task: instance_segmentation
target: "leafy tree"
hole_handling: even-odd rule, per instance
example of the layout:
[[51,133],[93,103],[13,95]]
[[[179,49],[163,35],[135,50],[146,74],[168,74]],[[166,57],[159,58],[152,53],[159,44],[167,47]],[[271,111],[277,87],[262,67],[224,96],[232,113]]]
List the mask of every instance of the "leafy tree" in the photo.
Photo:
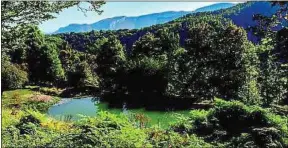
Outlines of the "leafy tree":
[[261,93],[264,105],[267,106],[273,103],[278,103],[287,98],[287,65],[287,40],[288,42],[287,33],[287,23],[288,18],[287,17],[288,11],[287,6],[287,2],[271,2],[273,7],[279,7],[278,11],[274,15],[270,16],[265,16],[258,14],[255,15],[253,19],[257,21],[258,25],[254,27],[254,33],[258,34],[262,39],[261,45],[264,50],[260,52],[261,66],[260,64],[261,72],[260,82],[261,88]]
[[25,42],[27,46],[27,61],[29,73],[29,79],[34,82],[40,81],[40,77],[41,78],[44,71],[45,67],[40,67],[41,55],[41,49],[44,44],[44,36],[37,27],[32,26],[27,30],[27,34]]
[[260,72],[259,83],[261,90],[262,102],[264,106],[269,106],[274,103],[280,103],[285,97],[285,93],[287,93],[287,89],[285,89],[285,84],[287,80],[285,75],[283,71],[286,69],[281,67],[282,63],[281,63],[277,60],[279,60],[276,55],[272,53],[273,51],[273,47],[263,40],[263,41],[262,45],[258,48],[262,48],[259,55],[260,59]]
[[197,23],[189,28],[189,36],[186,42],[185,48],[187,52],[179,61],[179,67],[184,75],[182,76],[183,87],[182,94],[186,97],[211,99],[215,96],[220,96],[226,99],[237,98],[238,96],[238,91],[242,85],[243,78],[245,75],[242,58],[247,47],[246,45],[247,39],[245,35],[244,36],[245,31],[228,22],[227,24],[212,20],[201,23]]
[[93,54],[97,55],[101,49],[102,46],[107,42],[108,42],[108,39],[104,37],[102,38],[100,38],[96,40],[93,44],[87,47],[87,52]]
[[94,11],[100,14],[102,11],[98,9],[105,3],[102,1],[89,1],[92,7],[86,8],[80,5],[82,3],[79,1],[57,1],[53,2],[43,1],[3,1],[1,4],[1,16],[2,32],[4,28],[5,29],[11,29],[12,26],[32,24],[37,24],[43,21],[45,21],[49,19],[55,18],[54,14],[57,13],[61,12],[63,9],[71,7],[76,5],[81,10],[84,12],[90,11]]
[[95,72],[96,67],[97,69],[97,65],[95,62],[96,57],[97,56],[86,53],[77,51],[71,48],[69,44],[67,42],[63,42],[62,49],[59,54],[59,57],[61,61],[63,69],[64,69],[66,78],[67,78],[67,85],[71,87],[79,88],[90,87],[98,87],[99,83],[99,79]]
[[288,89],[287,91],[288,85],[288,75],[287,77],[288,69],[288,49],[287,51],[288,45],[288,29],[286,28],[277,32],[276,39],[275,55],[275,56],[277,60],[278,67],[280,74],[280,78],[283,82],[284,97],[281,102],[284,103],[288,104]]
[[[145,55],[145,57],[132,60],[128,61],[128,62],[126,66],[125,74],[124,72],[118,80],[122,87],[128,88],[127,89],[128,93],[134,95],[140,94],[147,95],[154,95],[152,94],[163,96],[165,93],[167,85],[166,70],[166,64],[167,64],[165,59],[146,57]],[[151,98],[152,100],[152,96],[148,96]]]
[[178,33],[173,33],[172,30],[168,30],[167,28],[163,28],[165,29],[158,30],[157,35],[158,33],[160,45],[162,49],[162,54],[166,54],[167,58],[168,59],[164,59],[166,63],[165,70],[164,68],[165,75],[165,79],[167,79],[166,90],[166,95],[175,96],[179,96],[179,94],[177,94],[177,90],[179,90],[179,86],[177,84],[181,83],[177,77],[178,73],[179,72],[177,68],[178,68],[177,61],[181,55],[185,53],[185,50],[182,48],[180,48],[180,42],[179,44],[180,39]]
[[30,78],[31,81],[36,82],[54,82],[52,83],[60,82],[60,80],[64,80],[64,72],[62,68],[61,62],[58,57],[59,53],[57,47],[54,43],[50,42],[45,42],[45,39],[43,34],[39,31],[37,27],[32,27],[27,31],[28,35],[26,41],[25,40],[27,47],[28,45],[27,52],[27,60]]
[[260,86],[259,85],[258,80],[260,77],[260,70],[259,63],[260,65],[260,60],[258,56],[258,53],[261,48],[253,45],[251,43],[247,43],[244,50],[242,58],[243,59],[241,64],[243,65],[242,74],[242,85],[238,91],[238,96],[241,100],[247,104],[261,104]]
[[91,70],[91,68],[87,62],[83,61],[79,63],[75,63],[71,66],[73,67],[67,71],[67,77],[68,85],[76,88],[91,87],[98,87],[99,85],[99,79],[95,73]]
[[148,32],[138,40],[135,43],[132,50],[132,57],[137,57],[137,58],[145,56],[150,57],[159,55],[161,52],[161,48],[158,43],[159,43],[159,39],[155,37],[152,33]]
[[102,85],[104,88],[108,87],[113,88],[114,79],[122,66],[123,66],[126,61],[126,58],[123,46],[122,45],[118,39],[114,36],[114,37],[109,38],[107,42],[102,45],[101,50],[100,50],[96,60],[96,62],[98,65],[97,69],[97,74],[102,78],[101,82],[103,82]]
[[[3,1],[1,4],[1,35],[2,53],[7,52],[5,53],[15,52],[16,50],[16,55],[14,54],[13,60],[18,63],[23,61],[23,55],[25,54],[23,48],[21,48],[25,46],[25,39],[29,32],[26,32],[28,26],[28,30],[30,25],[37,25],[42,22],[50,19],[55,18],[55,13],[59,13],[64,9],[74,6],[78,6],[81,11],[85,13],[88,11],[94,11],[101,15],[100,7],[104,4],[104,1],[87,1],[91,7],[82,7],[82,2],[78,1],[56,1],[52,2],[44,1]],[[8,53],[4,55],[9,55]]]
[[64,80],[64,70],[63,70],[61,62],[58,56],[57,48],[55,44],[45,44],[41,49],[41,55],[41,59],[40,63],[39,68],[44,67],[45,69],[45,70],[42,76],[42,80],[50,82],[52,82],[55,84],[56,84]]

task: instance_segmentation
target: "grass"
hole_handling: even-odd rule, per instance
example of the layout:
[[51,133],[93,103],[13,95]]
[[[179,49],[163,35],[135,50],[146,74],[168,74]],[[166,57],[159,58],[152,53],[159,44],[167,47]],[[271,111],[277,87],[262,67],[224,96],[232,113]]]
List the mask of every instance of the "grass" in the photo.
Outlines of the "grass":
[[33,109],[39,111],[44,112],[52,105],[57,102],[58,102],[59,98],[57,97],[53,97],[52,101],[48,102],[32,101],[34,100],[30,99],[37,95],[41,95],[41,93],[37,91],[34,91],[30,89],[18,89],[14,90],[4,91],[2,95],[2,122],[3,120],[2,126],[3,128],[7,127],[11,125],[14,125],[19,122],[20,119],[25,115],[27,115],[27,110]]
[[63,132],[67,132],[71,129],[71,125],[73,125],[69,122],[59,121],[55,119],[48,117],[45,113],[48,108],[52,105],[58,102],[59,98],[57,97],[53,97],[52,101],[47,102],[34,100],[32,98],[36,96],[43,95],[43,94],[38,91],[32,90],[31,88],[27,88],[25,89],[19,89],[7,91],[4,91],[2,95],[2,128],[4,129],[13,126],[17,125],[24,116],[31,115],[40,120],[41,122],[41,127],[53,131]]
[[[31,89],[15,89],[17,90],[5,91],[3,92],[2,97],[2,103],[3,107],[5,107],[15,103],[17,101],[21,104],[25,103],[29,101],[29,98],[33,96],[33,94],[37,94],[38,92],[30,90]],[[19,96],[20,98],[20,99],[18,98]],[[17,100],[18,99],[20,100]]]
[[[30,89],[15,89],[17,90],[4,91],[2,95],[2,106],[5,107],[11,107],[11,105],[15,105],[26,106],[37,101],[32,101],[34,100],[30,99],[34,97],[32,96],[43,95],[41,92],[32,90]],[[54,100],[52,102],[46,103],[51,105],[55,103],[59,100],[59,97],[54,96],[52,100]],[[47,97],[49,97],[48,95]]]

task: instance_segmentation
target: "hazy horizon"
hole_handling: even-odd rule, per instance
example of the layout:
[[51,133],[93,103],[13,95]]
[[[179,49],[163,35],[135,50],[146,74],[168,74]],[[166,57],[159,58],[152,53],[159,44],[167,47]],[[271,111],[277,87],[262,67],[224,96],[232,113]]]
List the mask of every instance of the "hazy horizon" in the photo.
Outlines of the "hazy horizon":
[[[218,3],[225,3],[223,2],[106,2],[100,9],[104,11],[100,16],[95,12],[87,12],[86,16],[79,10],[77,10],[77,6],[66,9],[58,14],[57,14],[55,19],[49,20],[39,25],[40,30],[46,33],[50,33],[54,32],[61,27],[69,26],[67,25],[72,24],[91,24],[104,19],[111,18],[119,16],[126,16],[130,17],[144,15],[154,13],[159,13],[167,11],[193,11],[199,8],[210,5]],[[83,6],[89,6],[85,3],[82,3]],[[226,2],[229,3],[237,3],[235,2]]]

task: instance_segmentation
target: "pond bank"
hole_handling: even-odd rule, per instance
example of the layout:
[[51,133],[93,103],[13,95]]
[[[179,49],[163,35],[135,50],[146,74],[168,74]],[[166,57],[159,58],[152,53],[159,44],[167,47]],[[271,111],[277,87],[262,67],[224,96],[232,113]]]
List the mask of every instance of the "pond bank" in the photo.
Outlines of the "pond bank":
[[63,99],[52,107],[50,107],[47,113],[51,116],[55,118],[60,119],[65,118],[65,116],[71,116],[73,121],[81,118],[80,114],[83,115],[92,117],[97,115],[98,112],[102,111],[106,111],[115,114],[124,114],[131,117],[136,114],[143,115],[148,118],[148,125],[156,125],[154,124],[160,125],[164,127],[168,127],[170,123],[176,121],[176,116],[179,116],[179,114],[184,115],[184,116],[189,114],[190,110],[174,111],[167,109],[167,111],[154,111],[146,110],[143,108],[139,108],[137,109],[133,108],[131,109],[126,106],[126,104],[122,104],[122,108],[111,108],[107,102],[101,102],[101,101],[91,97],[85,97],[87,98],[75,99],[70,99],[72,98],[67,99]]

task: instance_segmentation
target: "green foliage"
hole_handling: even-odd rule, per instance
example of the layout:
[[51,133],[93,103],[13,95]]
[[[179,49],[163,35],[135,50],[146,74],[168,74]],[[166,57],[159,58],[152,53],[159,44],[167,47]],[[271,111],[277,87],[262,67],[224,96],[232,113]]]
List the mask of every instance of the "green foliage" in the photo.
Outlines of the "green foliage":
[[13,26],[14,25],[15,25],[37,24],[43,21],[45,21],[56,17],[53,14],[61,12],[63,9],[71,7],[76,5],[84,11],[95,11],[99,13],[103,12],[99,10],[99,7],[105,3],[101,1],[97,2],[90,2],[93,8],[84,8],[79,6],[80,2],[51,2],[53,3],[41,1],[21,2],[15,2],[8,1],[1,3],[1,15],[3,23],[3,28],[8,28]]
[[243,61],[245,50],[249,50],[250,47],[247,40],[244,30],[235,26],[228,21],[223,20],[221,23],[212,17],[207,19],[201,18],[190,24],[188,32],[188,38],[186,39],[185,50],[187,51],[176,60],[175,69],[177,68],[177,72],[174,77],[178,78],[178,81],[174,84],[178,90],[173,90],[183,97],[201,100],[206,99],[213,99],[214,96],[220,96],[226,99],[238,98],[238,91],[243,84],[242,81],[246,74]]
[[149,32],[143,36],[137,41],[136,41],[132,51],[132,57],[140,57],[147,56],[149,57],[156,56],[163,53],[161,50],[161,46],[159,46],[159,38],[155,38],[155,36],[151,33]]
[[125,66],[125,70],[123,75],[121,75],[121,77],[117,79],[119,83],[122,88],[126,89],[127,92],[132,94],[143,93],[155,93],[164,94],[166,89],[167,83],[166,74],[165,76],[166,68],[165,68],[167,61],[166,63],[165,57],[161,59],[160,57],[158,58],[154,58],[144,57],[140,59],[130,60],[129,60]]
[[93,44],[88,47],[87,48],[87,52],[93,54],[98,55],[101,50],[102,46],[107,42],[108,42],[108,39],[104,37],[102,38],[97,39],[94,43],[93,41]]
[[39,87],[39,92],[40,92],[47,95],[57,96],[61,94],[63,90],[60,89],[55,87],[50,88],[48,87]]
[[150,137],[151,144],[155,147],[193,147],[198,148],[203,147],[207,147],[208,148],[213,146],[209,144],[204,141],[200,138],[194,135],[188,135],[186,134],[182,135],[178,133],[171,131],[167,131],[157,128],[153,128],[149,130],[148,133]]
[[58,53],[55,45],[51,44],[49,45],[44,45],[41,50],[42,51],[43,51],[41,58],[44,61],[41,61],[41,65],[40,67],[42,66],[47,68],[46,72],[45,79],[44,78],[41,80],[45,80],[46,79],[48,81],[53,82],[55,83],[60,81],[61,83],[61,80],[64,80],[64,72],[62,68],[61,63],[58,57]]
[[16,65],[9,62],[3,61],[2,65],[1,78],[2,87],[2,91],[8,89],[13,89],[22,88],[24,84],[28,82],[28,79],[27,72],[20,69],[20,67]]
[[[42,72],[44,72],[43,68],[46,68],[44,67],[40,67],[41,55],[41,47],[43,46],[44,42],[44,35],[35,27],[30,27],[28,31],[27,31],[28,33],[26,41],[27,47],[28,45],[27,52],[27,60],[29,72],[29,76],[31,81],[41,81],[39,80],[42,75]],[[42,68],[41,70],[39,69]]]
[[92,70],[88,63],[84,61],[85,62],[74,63],[73,67],[68,71],[67,72],[68,85],[71,86],[78,88],[89,86],[94,87],[98,87],[99,83],[99,79],[98,77]]
[[[3,130],[2,136],[5,141],[2,146],[11,147],[18,145],[19,146],[29,146],[60,147],[76,147],[80,145],[83,147],[200,147],[204,146],[208,148],[213,146],[205,142],[200,138],[195,135],[183,135],[172,131],[155,128],[143,128],[143,129],[135,127],[132,122],[128,120],[127,116],[122,115],[118,116],[105,112],[100,112],[97,117],[86,117],[70,126],[68,122],[62,125],[60,129],[53,128],[60,124],[60,121],[54,122],[45,115],[31,110],[28,110],[25,115],[20,118],[14,126],[5,127]],[[66,126],[67,130],[63,131]],[[54,125],[52,127],[48,124]]]
[[100,75],[108,75],[116,71],[126,59],[124,49],[122,45],[119,40],[115,37],[111,37],[113,38],[109,38],[107,42],[102,45],[101,49],[97,58],[98,70]]
[[64,41],[62,49],[60,52],[59,58],[60,58],[63,68],[65,72],[66,80],[66,85],[77,88],[88,87],[98,87],[99,85],[99,80],[98,76],[95,72],[96,66],[97,68],[96,60],[96,56],[86,53],[78,52],[72,49],[71,48],[68,43]]
[[27,52],[27,60],[30,77],[31,81],[41,83],[41,82],[45,83],[48,82],[52,83],[56,85],[62,81],[64,80],[64,72],[62,68],[61,62],[58,57],[59,53],[56,44],[55,44],[51,41],[52,39],[46,41],[43,34],[35,27],[30,27],[28,31],[26,31],[30,34],[27,36],[26,43],[28,47]]
[[44,113],[45,112],[47,112],[49,108],[50,107],[54,104],[58,102],[59,101],[61,100],[58,98],[53,98],[52,100],[45,102],[47,101],[36,101],[32,100],[27,102],[23,104],[23,108],[26,109],[32,109],[37,110]]
[[126,61],[126,57],[123,46],[122,45],[119,40],[115,37],[112,37],[108,39],[108,41],[103,44],[99,53],[97,57],[96,62],[98,65],[97,69],[97,74],[100,76],[101,80],[101,85],[103,89],[111,89],[111,90],[115,89],[115,79],[121,67],[123,67],[123,66]]
[[142,147],[146,145],[146,140],[147,136],[143,130],[133,128],[133,127],[123,115],[121,118],[109,113],[105,112],[99,113],[98,118],[90,118],[88,117],[77,123],[76,126],[79,130],[65,136],[59,137],[56,142],[52,142],[47,144],[47,146],[52,147],[76,147],[80,145],[84,147]]
[[261,98],[259,85],[258,81],[260,74],[259,65],[260,61],[258,55],[258,51],[261,50],[262,50],[262,48],[257,46],[253,46],[251,43],[247,43],[246,46],[250,48],[246,48],[243,53],[243,63],[242,61],[243,67],[243,71],[244,73],[243,78],[243,82],[238,92],[238,97],[244,102],[248,104],[260,104],[261,102]]
[[187,128],[178,128],[181,127],[185,127],[185,124],[179,124],[173,127],[175,131],[182,133],[195,133],[199,136],[203,137],[206,142],[214,143],[215,144],[220,143],[224,144],[228,146],[235,147],[244,146],[250,144],[254,145],[256,147],[265,147],[269,146],[280,147],[285,147],[286,145],[284,141],[287,136],[287,117],[276,115],[271,113],[267,110],[256,106],[247,106],[240,102],[236,101],[225,101],[217,99],[216,98],[215,107],[208,111],[193,111],[191,115],[188,120],[184,123],[192,123],[192,127],[190,126]]
[[[279,24],[288,20],[278,16],[266,17],[255,15],[259,23],[256,27],[257,35],[265,37],[259,45],[255,45],[247,40],[246,31],[242,28],[236,26],[222,16],[234,13],[252,3],[238,5],[228,10],[222,10],[215,13],[201,13],[188,15],[166,24],[157,25],[139,30],[95,31],[84,33],[75,33],[55,35],[44,35],[35,25],[43,21],[53,18],[53,13],[57,13],[66,8],[79,4],[80,2],[1,2],[3,58],[2,56],[2,90],[20,88],[28,82],[28,74],[30,83],[54,85],[86,90],[86,88],[101,88],[106,93],[121,95],[111,99],[116,102],[126,100],[146,106],[169,105],[173,107],[189,105],[196,101],[212,100],[217,96],[229,101],[215,99],[214,107],[207,110],[192,110],[189,117],[177,116],[177,122],[167,129],[162,129],[158,127],[149,127],[149,119],[143,114],[135,114],[131,119],[124,115],[116,115],[101,111],[96,117],[86,117],[79,121],[73,122],[67,117],[65,122],[52,119],[44,114],[50,106],[56,103],[59,99],[26,90],[19,90],[4,92],[2,97],[4,105],[3,116],[3,147],[143,147],[288,147],[288,121],[286,108],[278,105],[287,101],[287,27],[277,32],[270,28]],[[37,89],[43,93],[59,95],[58,89],[42,88]],[[91,2],[91,10],[98,12],[102,2]],[[281,5],[281,13],[287,12],[287,3],[273,2]],[[259,106],[272,107],[263,109]],[[80,7],[83,12],[89,11]]]

